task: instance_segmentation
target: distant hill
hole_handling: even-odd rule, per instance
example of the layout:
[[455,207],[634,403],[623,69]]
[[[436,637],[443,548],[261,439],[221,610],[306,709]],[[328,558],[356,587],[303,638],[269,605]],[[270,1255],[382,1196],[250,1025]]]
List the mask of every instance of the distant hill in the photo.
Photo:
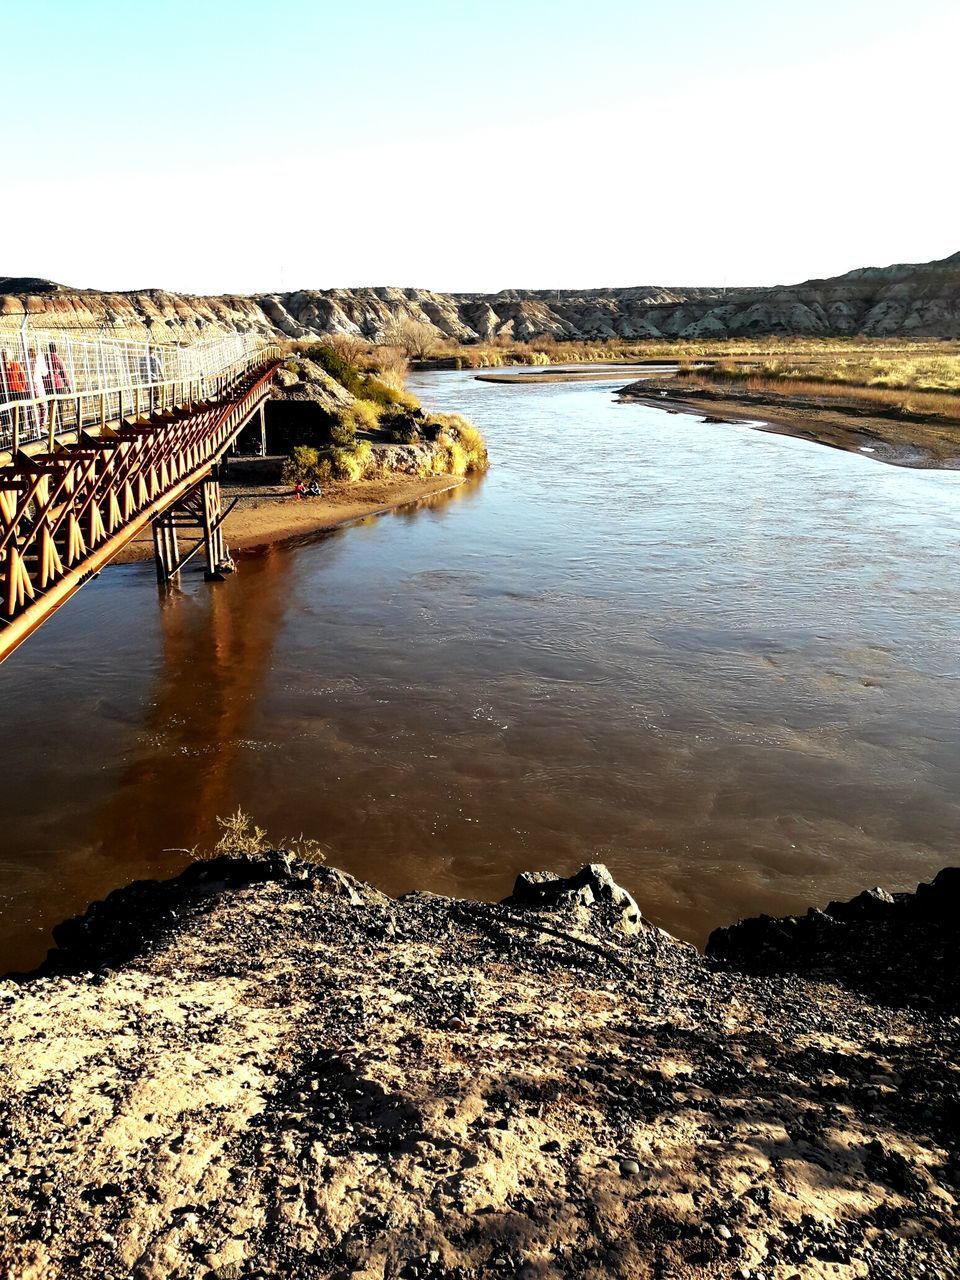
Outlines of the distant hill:
[[0,278],[0,315],[17,318],[27,306],[38,326],[107,327],[187,341],[206,331],[239,330],[301,338],[333,333],[356,333],[375,340],[396,317],[409,317],[432,325],[439,335],[465,342],[487,341],[497,337],[528,340],[550,335],[562,340],[701,338],[778,335],[960,338],[960,256],[959,252],[941,261],[855,269],[843,275],[786,286],[733,288],[640,286],[578,290],[503,290],[494,294],[449,294],[414,288],[374,287],[201,297],[151,290],[116,293],[71,289],[43,279]]

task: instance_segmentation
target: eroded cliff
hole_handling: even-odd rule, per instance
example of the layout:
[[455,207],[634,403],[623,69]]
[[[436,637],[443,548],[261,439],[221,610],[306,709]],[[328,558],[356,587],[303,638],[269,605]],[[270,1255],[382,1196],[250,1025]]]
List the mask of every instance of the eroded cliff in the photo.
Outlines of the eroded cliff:
[[0,278],[0,315],[14,321],[27,310],[38,324],[102,327],[162,336],[167,340],[194,340],[198,334],[224,329],[301,338],[332,333],[351,333],[377,340],[398,317],[429,324],[438,336],[468,343],[502,337],[522,341],[549,336],[562,340],[701,338],[776,335],[960,338],[960,253],[936,262],[858,269],[837,277],[772,288],[667,288],[655,286],[583,290],[530,291],[511,289],[494,294],[449,294],[414,288],[305,289],[286,293],[206,298],[155,290],[121,293],[73,290],[44,281]]

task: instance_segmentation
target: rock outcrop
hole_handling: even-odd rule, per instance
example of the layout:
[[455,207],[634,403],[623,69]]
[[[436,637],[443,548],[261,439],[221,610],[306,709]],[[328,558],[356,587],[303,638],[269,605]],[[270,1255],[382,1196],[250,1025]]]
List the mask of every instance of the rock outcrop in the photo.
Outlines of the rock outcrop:
[[0,317],[18,318],[26,309],[39,325],[76,325],[161,335],[170,340],[195,340],[197,335],[223,329],[300,338],[345,332],[376,340],[399,317],[430,324],[438,336],[468,343],[503,337],[522,341],[551,335],[559,340],[656,339],[695,339],[774,335],[960,338],[960,253],[936,262],[858,269],[837,277],[768,288],[667,288],[656,286],[584,290],[504,290],[495,294],[448,294],[413,288],[308,289],[266,295],[205,298],[154,290],[114,293],[72,290],[46,281],[0,278]]
[[804,916],[777,918],[763,916],[713,931],[708,941],[707,955],[722,964],[753,973],[797,973],[815,979],[835,980],[887,1002],[945,1009],[954,1014],[960,1013],[960,868],[948,868],[912,893],[891,894],[880,887],[862,892],[848,902],[831,902],[823,911],[812,907]]
[[[947,1280],[960,1272],[960,1084],[957,1021],[927,1006],[848,988],[849,963],[820,964],[816,980],[780,970],[766,949],[763,974],[749,973],[747,933],[720,966],[643,921],[634,899],[597,866],[569,878],[524,875],[505,904],[468,903],[418,892],[395,901],[341,872],[276,853],[195,863],[174,881],[130,885],[56,931],[58,946],[40,972],[0,983],[0,1277],[24,1280],[95,1276],[108,1280],[307,1280],[352,1276],[390,1280],[741,1278],[784,1280],[795,1275]],[[892,907],[876,894],[845,918],[845,947],[859,949],[859,929]],[[930,933],[954,928],[946,915],[909,916],[901,923]]]

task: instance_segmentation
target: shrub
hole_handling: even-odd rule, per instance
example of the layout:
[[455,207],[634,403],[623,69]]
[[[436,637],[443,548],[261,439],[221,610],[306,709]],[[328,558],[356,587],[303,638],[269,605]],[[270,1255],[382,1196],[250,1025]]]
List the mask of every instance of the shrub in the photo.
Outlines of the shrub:
[[330,427],[330,439],[333,444],[340,447],[348,447],[354,442],[356,434],[356,422],[348,410],[340,414],[335,415]]
[[403,391],[409,363],[407,356],[400,348],[391,346],[377,346],[374,354],[369,357],[366,367],[374,370],[380,381],[398,390]]
[[363,393],[362,398],[370,402],[375,403],[383,407],[393,406],[401,401],[401,392],[372,375],[367,375],[363,383]]
[[282,477],[284,484],[295,484],[299,482],[307,482],[314,477],[319,461],[319,454],[317,449],[309,446],[300,445],[295,447],[283,466]]
[[435,414],[427,420],[428,434],[433,434],[438,446],[434,457],[433,470],[434,474],[451,474],[460,476],[485,470],[488,465],[488,455],[481,431],[461,416],[456,414]]
[[363,396],[363,378],[358,368],[338,350],[326,343],[322,343],[307,349],[304,354],[316,363],[353,395]]
[[313,864],[323,864],[326,860],[325,851],[318,841],[305,837],[302,833],[296,837],[283,839],[274,843],[265,830],[254,823],[251,817],[239,808],[227,818],[215,817],[221,833],[215,846],[208,852],[191,850],[197,857],[214,858],[226,855],[244,855],[263,858],[271,849],[281,849]]
[[333,444],[342,447],[353,445],[357,430],[373,431],[378,428],[382,410],[380,406],[369,400],[355,400],[351,405],[335,410],[330,416],[329,436]]
[[352,482],[360,480],[371,467],[373,460],[373,452],[370,443],[364,440],[359,440],[349,447],[331,449],[329,461],[332,478]]
[[349,408],[354,424],[354,429],[374,430],[378,427],[381,413],[381,406],[370,399],[359,399]]

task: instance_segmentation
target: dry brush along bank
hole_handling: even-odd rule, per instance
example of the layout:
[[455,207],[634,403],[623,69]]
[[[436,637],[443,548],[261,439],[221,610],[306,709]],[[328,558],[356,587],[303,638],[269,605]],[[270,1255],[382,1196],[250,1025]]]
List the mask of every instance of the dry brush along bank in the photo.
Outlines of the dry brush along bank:
[[21,1280],[61,1277],[345,1277],[464,1280],[470,1277],[832,1278],[954,1278],[960,1271],[960,1111],[956,919],[960,872],[945,872],[915,895],[869,894],[800,919],[754,921],[714,934],[707,958],[645,922],[631,897],[594,866],[567,880],[525,875],[502,905],[460,902],[419,892],[395,901],[337,871],[274,854],[196,862],[174,881],[133,884],[56,930],[58,946],[41,972],[0,983],[0,1152],[0,1275]]

